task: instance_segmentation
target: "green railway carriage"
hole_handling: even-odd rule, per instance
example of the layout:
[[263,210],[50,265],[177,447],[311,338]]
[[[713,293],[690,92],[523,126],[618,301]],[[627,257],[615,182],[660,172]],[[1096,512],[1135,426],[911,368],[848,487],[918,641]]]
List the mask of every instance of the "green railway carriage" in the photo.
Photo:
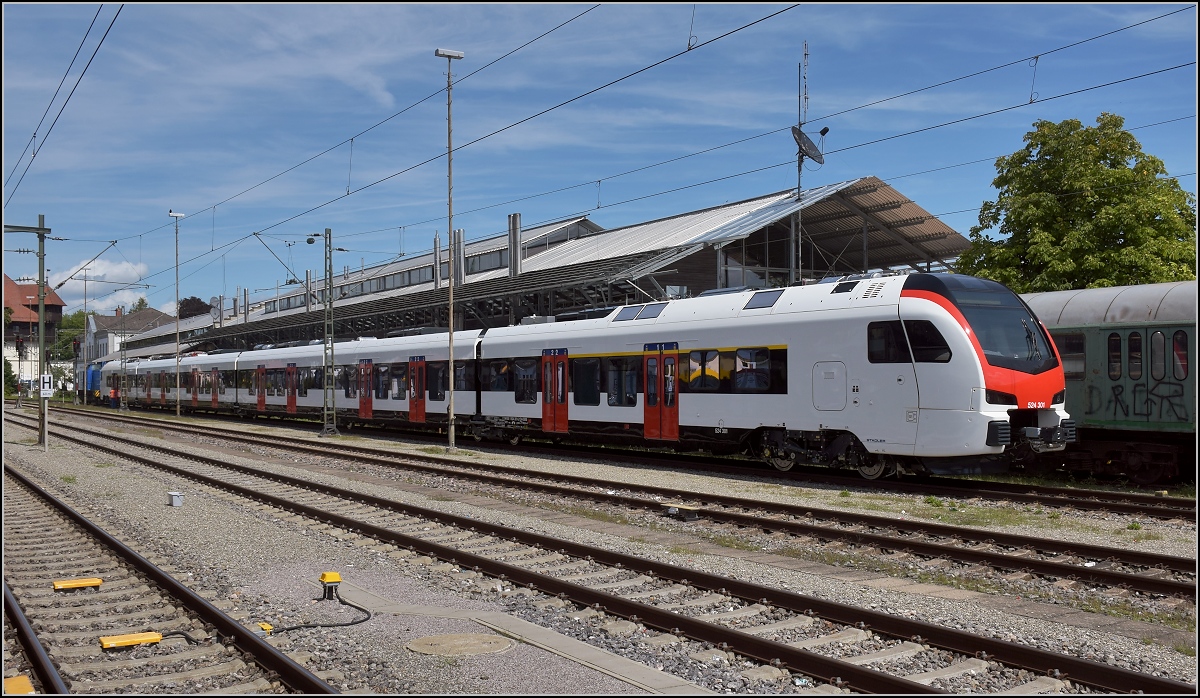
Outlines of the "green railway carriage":
[[1069,446],[1060,465],[1068,469],[1124,476],[1140,484],[1153,484],[1182,478],[1190,481],[1196,477],[1196,349],[1197,281],[1178,282],[1026,294],[1022,297],[1050,332],[1062,357],[1067,389],[1066,409],[1078,426],[1079,442]]

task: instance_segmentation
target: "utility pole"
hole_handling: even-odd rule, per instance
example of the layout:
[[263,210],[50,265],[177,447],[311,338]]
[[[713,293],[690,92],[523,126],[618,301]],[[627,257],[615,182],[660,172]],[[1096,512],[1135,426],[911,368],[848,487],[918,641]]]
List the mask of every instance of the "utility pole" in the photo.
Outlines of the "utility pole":
[[[452,60],[465,58],[463,52],[444,49],[435,49],[435,56],[447,58],[447,155],[448,177],[448,311],[448,399],[447,406],[448,428],[448,441],[447,452],[452,453],[456,450],[455,439],[454,387],[455,379],[454,350],[454,280],[455,232],[453,225],[453,206],[452,191],[453,187],[452,168]],[[440,274],[440,269],[435,269],[435,275]]]
[[325,249],[324,318],[325,322],[323,359],[324,365],[322,381],[323,389],[323,407],[322,412],[323,426],[319,436],[339,436],[336,424],[336,413],[334,377],[335,356],[334,351],[333,293],[332,232],[330,228],[326,228],[323,234],[310,234],[307,239],[308,244],[313,244],[318,236],[324,237]]

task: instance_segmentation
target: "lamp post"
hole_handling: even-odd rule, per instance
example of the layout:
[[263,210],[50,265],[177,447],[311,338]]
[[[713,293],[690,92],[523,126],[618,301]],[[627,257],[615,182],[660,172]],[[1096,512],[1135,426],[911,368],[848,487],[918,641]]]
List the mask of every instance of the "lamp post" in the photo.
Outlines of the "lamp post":
[[[448,400],[447,405],[448,427],[448,452],[453,452],[455,447],[454,383],[455,379],[454,352],[454,272],[455,230],[453,226],[452,167],[452,60],[465,58],[463,52],[438,48],[434,56],[447,58],[447,156],[448,178],[448,248],[450,252],[448,256],[448,355]],[[435,269],[435,275],[441,271]]]
[[179,268],[179,231],[178,220],[186,215],[182,213],[177,214],[169,209],[169,215],[174,219],[175,231],[175,301],[176,305],[175,324],[175,339],[176,343],[175,360],[175,396],[176,418],[180,417],[180,343]]

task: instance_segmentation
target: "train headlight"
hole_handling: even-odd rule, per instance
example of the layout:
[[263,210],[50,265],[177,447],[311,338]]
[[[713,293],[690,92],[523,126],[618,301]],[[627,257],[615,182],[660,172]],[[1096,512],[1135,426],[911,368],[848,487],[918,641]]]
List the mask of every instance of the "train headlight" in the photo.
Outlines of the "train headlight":
[[999,391],[989,390],[985,390],[985,399],[987,403],[995,405],[1017,405],[1018,403],[1015,395]]
[[1065,390],[1060,391],[1053,396],[1051,403],[1055,405],[1065,403]]

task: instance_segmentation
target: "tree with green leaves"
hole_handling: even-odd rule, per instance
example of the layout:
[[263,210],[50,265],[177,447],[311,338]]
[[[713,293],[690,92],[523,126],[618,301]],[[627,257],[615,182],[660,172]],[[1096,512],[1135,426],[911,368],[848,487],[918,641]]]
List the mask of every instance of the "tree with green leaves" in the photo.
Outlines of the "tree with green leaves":
[[18,379],[9,360],[6,357],[3,361],[4,379],[4,397],[15,396],[17,391],[17,385]]
[[211,307],[209,303],[196,296],[180,299],[178,307],[178,316],[180,320],[209,313]]
[[130,312],[136,312],[150,308],[146,296],[139,296],[136,302],[130,307]]
[[971,244],[954,265],[957,272],[996,280],[1021,293],[1189,280],[1196,278],[1196,196],[1182,190],[1177,180],[1168,176],[1162,160],[1142,152],[1140,143],[1123,126],[1123,117],[1102,112],[1095,127],[1084,127],[1079,120],[1070,119],[1055,123],[1039,119],[1024,137],[1025,147],[995,162],[998,175],[992,183],[1000,192],[996,200],[984,202],[970,234]]

